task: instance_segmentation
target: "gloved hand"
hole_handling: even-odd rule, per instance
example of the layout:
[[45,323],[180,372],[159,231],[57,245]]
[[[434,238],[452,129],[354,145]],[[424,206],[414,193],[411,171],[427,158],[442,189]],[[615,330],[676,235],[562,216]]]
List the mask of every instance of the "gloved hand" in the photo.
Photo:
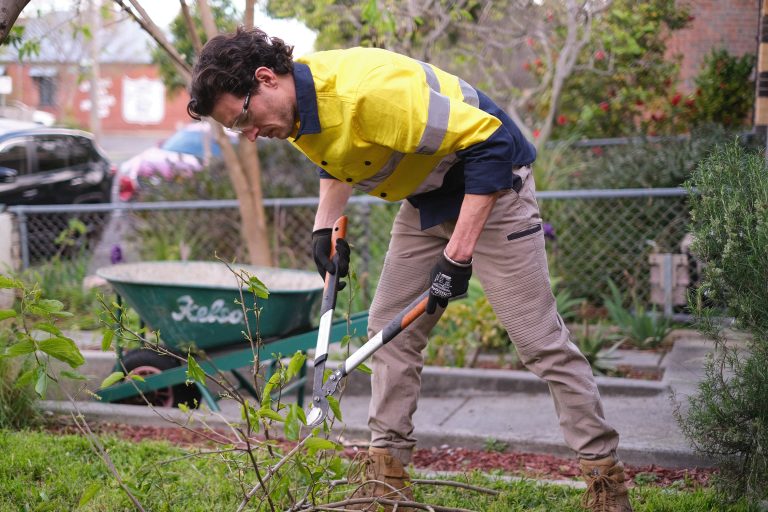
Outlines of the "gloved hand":
[[469,282],[472,272],[472,262],[464,264],[455,262],[447,258],[444,252],[431,271],[431,285],[426,310],[427,314],[434,314],[437,305],[445,308],[450,298],[462,295],[467,292]]
[[[332,236],[332,228],[324,228],[313,231],[312,235],[312,245],[313,257],[320,275],[324,280],[327,273],[334,274],[335,267],[330,257]],[[344,238],[338,238],[336,244],[336,255],[338,256],[339,278],[347,277],[349,271],[350,249],[348,244]],[[346,286],[346,282],[340,281],[337,291],[341,291]]]

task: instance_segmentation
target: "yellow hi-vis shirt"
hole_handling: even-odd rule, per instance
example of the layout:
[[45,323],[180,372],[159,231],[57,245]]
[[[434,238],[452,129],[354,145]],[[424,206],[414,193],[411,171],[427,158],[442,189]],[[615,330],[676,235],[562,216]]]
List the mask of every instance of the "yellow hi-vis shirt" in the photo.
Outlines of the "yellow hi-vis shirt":
[[[446,173],[459,159],[456,153],[488,140],[502,125],[500,120],[478,108],[478,93],[464,81],[431,65],[382,49],[354,48],[314,53],[295,60],[309,67],[314,84],[320,128],[316,133],[300,133],[291,142],[313,162],[332,176],[372,195],[393,201],[439,188]],[[482,164],[501,166],[510,174],[514,161],[514,148],[494,152],[495,161]]]

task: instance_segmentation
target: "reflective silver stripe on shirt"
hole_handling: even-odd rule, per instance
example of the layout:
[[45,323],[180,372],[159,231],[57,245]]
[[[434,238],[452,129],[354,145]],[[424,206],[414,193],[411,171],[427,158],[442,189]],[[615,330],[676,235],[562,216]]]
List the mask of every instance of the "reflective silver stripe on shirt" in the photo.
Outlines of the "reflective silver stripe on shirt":
[[436,74],[430,65],[424,62],[418,61],[424,70],[426,75],[427,84],[429,85],[430,89],[439,93],[441,90],[440,84]]
[[[418,154],[433,154],[440,149],[448,127],[450,115],[450,100],[447,96],[440,94],[441,87],[438,78],[430,64],[419,62],[425,73],[430,92],[426,126],[416,150]],[[383,167],[372,176],[355,184],[355,188],[369,193],[376,188],[393,173],[406,154],[399,152],[393,152],[391,157]],[[443,158],[426,178],[412,194],[413,195],[439,188],[442,184],[445,175],[451,167],[458,161],[458,157],[453,153]],[[463,80],[459,79],[459,84],[464,98],[464,102],[474,107],[479,107],[479,100],[476,90]]]
[[361,181],[354,185],[355,188],[366,192],[374,190],[378,185],[392,174],[406,154],[405,153],[393,151],[389,159],[386,163],[376,174],[371,177]]
[[446,134],[450,115],[450,99],[430,89],[430,95],[427,122],[415,153],[431,155],[438,151]]
[[479,97],[476,90],[470,85],[463,80],[459,78],[460,89],[464,97],[464,102],[476,108],[479,108]]
[[440,93],[441,89],[438,78],[433,69],[429,64],[419,62],[425,73],[427,83],[430,89],[429,103],[427,117],[427,121],[420,141],[415,152],[419,154],[433,154],[438,151],[441,145],[447,131],[450,113],[450,99]]
[[415,195],[437,189],[443,184],[444,176],[459,159],[455,153],[452,153],[441,159],[435,167],[414,192],[409,195]]

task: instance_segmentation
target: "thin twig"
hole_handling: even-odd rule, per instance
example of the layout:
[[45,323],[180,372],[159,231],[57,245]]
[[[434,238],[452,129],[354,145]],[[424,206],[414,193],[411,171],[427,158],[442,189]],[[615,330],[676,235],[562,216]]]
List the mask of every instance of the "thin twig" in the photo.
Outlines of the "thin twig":
[[411,479],[412,484],[446,486],[462,488],[492,495],[499,495],[500,491],[464,483],[456,481],[444,480],[416,479]]
[[266,476],[263,480],[263,483],[260,479],[260,485],[254,487],[246,493],[246,495],[238,507],[237,512],[242,512],[249,502],[252,497],[257,493],[260,488],[264,488],[264,484],[269,481],[272,476],[292,457],[301,449],[309,438],[314,436],[310,434],[303,439],[287,454],[272,468],[271,468]]

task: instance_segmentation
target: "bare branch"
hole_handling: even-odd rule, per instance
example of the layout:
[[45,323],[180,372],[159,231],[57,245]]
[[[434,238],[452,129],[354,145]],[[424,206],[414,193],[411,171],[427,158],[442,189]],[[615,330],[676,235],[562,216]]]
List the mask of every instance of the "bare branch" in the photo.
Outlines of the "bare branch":
[[189,34],[194,48],[196,53],[199,53],[202,48],[202,43],[199,36],[195,26],[194,21],[188,6],[184,0],[179,0],[181,8],[182,14],[184,18],[187,28]]
[[131,9],[121,0],[113,0],[117,5],[137,22],[156,42],[161,47],[168,53],[177,69],[185,81],[189,82],[191,78],[191,68],[184,59],[167,39],[162,32],[146,13],[137,0],[129,0],[136,12]]

